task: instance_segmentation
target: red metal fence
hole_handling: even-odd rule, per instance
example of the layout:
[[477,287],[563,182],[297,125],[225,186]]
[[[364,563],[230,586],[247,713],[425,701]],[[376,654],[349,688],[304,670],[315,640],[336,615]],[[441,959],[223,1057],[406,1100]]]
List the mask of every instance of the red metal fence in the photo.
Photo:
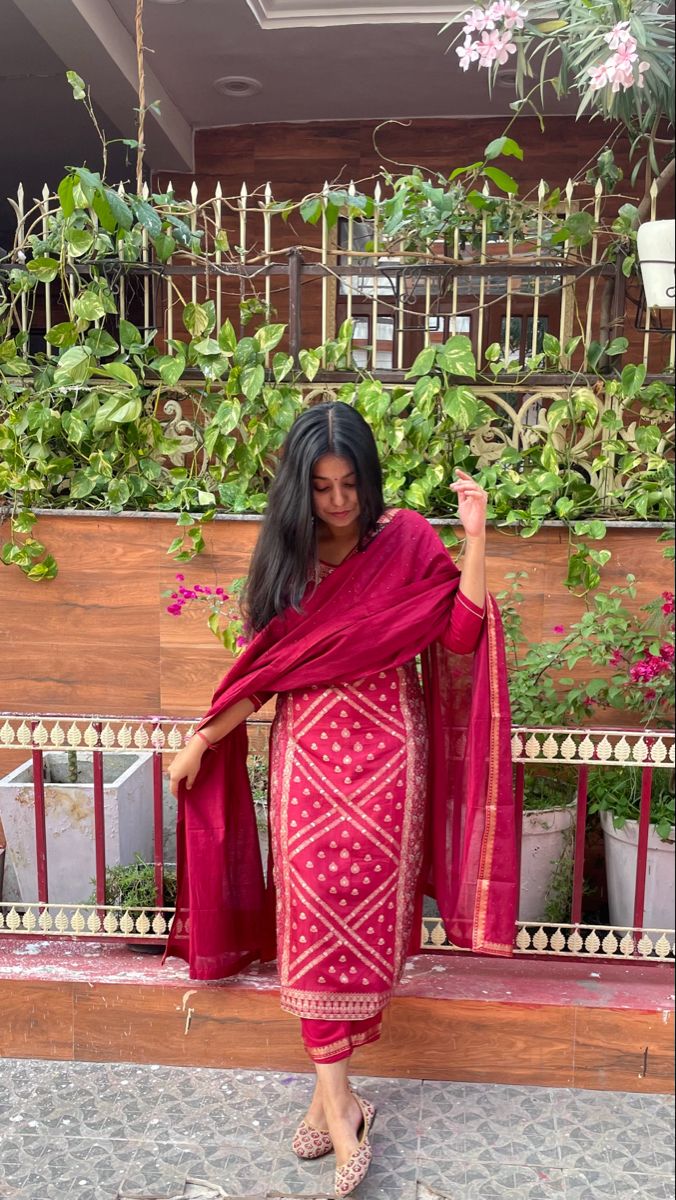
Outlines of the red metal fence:
[[[162,943],[174,911],[165,905],[165,786],[162,763],[192,735],[194,722],[156,717],[30,716],[0,713],[0,750],[26,750],[32,765],[32,780],[19,793],[2,800],[2,789],[11,775],[0,784],[0,801],[11,859],[12,849],[11,815],[19,804],[25,813],[32,808],[35,894],[0,902],[0,935],[40,938],[58,936]],[[674,771],[674,734],[663,731],[514,728],[512,742],[520,845],[528,768],[544,769],[552,775],[576,772],[574,836],[571,849],[570,911],[558,920],[518,920],[515,932],[516,953],[603,958],[621,957],[629,962],[674,959],[674,930],[646,926],[645,901],[650,859],[651,807],[657,772]],[[628,766],[641,773],[636,866],[632,892],[633,920],[624,924],[590,922],[584,914],[586,848],[590,773]],[[128,756],[139,754],[148,767],[149,789],[141,797],[147,817],[152,809],[153,904],[138,906],[107,902],[106,879],[109,826],[106,821],[105,755],[112,753]],[[45,757],[59,750],[91,755],[92,777],[89,792],[95,867],[94,894],[88,903],[50,900],[50,857],[55,854],[62,827],[49,838],[48,825],[64,785],[45,782]],[[438,916],[424,917],[421,946],[437,950],[449,946]],[[673,888],[673,828],[665,861],[671,876],[664,886]]]

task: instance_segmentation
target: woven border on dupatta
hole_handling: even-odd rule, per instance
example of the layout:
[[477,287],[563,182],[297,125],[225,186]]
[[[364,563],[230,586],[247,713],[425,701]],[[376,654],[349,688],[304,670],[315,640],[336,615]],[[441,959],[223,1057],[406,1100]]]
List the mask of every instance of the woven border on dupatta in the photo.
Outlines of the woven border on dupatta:
[[513,943],[496,943],[486,938],[486,923],[497,829],[501,727],[504,716],[501,709],[498,670],[498,653],[495,615],[493,597],[489,597],[486,609],[490,703],[490,746],[484,828],[480,854],[480,877],[478,882],[473,927],[473,950],[486,951],[496,955],[509,956],[513,951]]

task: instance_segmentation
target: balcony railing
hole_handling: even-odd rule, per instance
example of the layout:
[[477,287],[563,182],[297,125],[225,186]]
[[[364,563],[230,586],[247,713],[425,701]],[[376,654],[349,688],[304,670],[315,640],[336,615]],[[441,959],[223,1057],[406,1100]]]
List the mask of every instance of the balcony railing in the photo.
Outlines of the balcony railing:
[[[179,750],[194,731],[195,721],[158,717],[97,717],[0,713],[0,750],[25,751],[32,761],[33,783],[23,787],[20,803],[33,812],[35,895],[0,903],[0,935],[42,939],[64,937],[162,944],[174,913],[164,902],[164,825],[163,758]],[[572,858],[572,897],[567,921],[518,921],[515,930],[515,953],[522,955],[543,955],[590,959],[622,959],[629,963],[674,959],[674,931],[643,927],[653,782],[656,772],[674,769],[675,739],[673,732],[593,729],[557,729],[513,728],[512,745],[520,833],[526,775],[528,767],[565,768],[576,772],[576,818]],[[633,922],[623,927],[585,923],[583,913],[589,772],[630,765],[641,770],[641,792],[636,873],[633,888]],[[141,803],[151,807],[155,890],[154,905],[139,907],[106,904],[106,845],[111,830],[106,826],[104,768],[105,755],[139,753],[150,755],[152,787]],[[63,903],[50,900],[50,857],[55,851],[55,837],[48,837],[49,784],[44,784],[44,759],[48,751],[87,751],[92,761],[94,893],[91,903]],[[452,950],[438,917],[424,917],[420,948]]]
[[[354,322],[353,353],[355,367],[393,380],[408,368],[421,349],[456,332],[470,336],[479,366],[484,367],[487,347],[498,345],[505,363],[522,363],[541,349],[545,332],[565,343],[581,334],[581,344],[571,357],[564,354],[560,366],[585,373],[585,346],[625,335],[633,341],[631,358],[660,375],[673,369],[675,345],[674,312],[637,317],[641,296],[640,282],[623,276],[621,254],[608,257],[609,228],[623,198],[604,194],[603,188],[569,180],[554,208],[547,184],[541,181],[519,233],[494,234],[488,208],[475,221],[469,242],[460,227],[412,251],[388,237],[379,184],[368,198],[371,214],[366,222],[348,202],[357,190],[352,182],[342,193],[346,201],[339,211],[328,184],[318,191],[313,223],[305,223],[296,212],[288,222],[284,196],[276,198],[270,185],[227,197],[218,184],[212,194],[200,195],[196,182],[181,197],[168,183],[164,209],[174,206],[185,228],[201,235],[202,253],[177,246],[168,261],[159,260],[147,229],[142,230],[137,262],[120,241],[119,255],[90,262],[82,256],[67,263],[73,295],[78,274],[84,281],[94,270],[108,281],[118,312],[106,320],[112,327],[127,318],[144,332],[157,331],[157,341],[172,355],[171,339],[183,337],[183,305],[213,301],[217,327],[229,316],[242,335],[246,333],[240,302],[258,300],[261,311],[288,325],[287,348],[296,360],[301,349],[326,344],[346,318]],[[19,292],[12,303],[14,328],[29,335],[31,348],[38,349],[52,325],[67,319],[67,299],[58,280],[37,283],[29,295]],[[20,186],[16,199],[17,237],[14,255],[0,266],[0,276],[21,273],[21,250],[30,234],[46,238],[58,201],[47,185],[31,206]],[[594,218],[594,233],[585,246],[549,243],[552,221],[582,210]],[[653,188],[651,218],[660,216],[657,188]],[[58,352],[46,342],[47,356]]]

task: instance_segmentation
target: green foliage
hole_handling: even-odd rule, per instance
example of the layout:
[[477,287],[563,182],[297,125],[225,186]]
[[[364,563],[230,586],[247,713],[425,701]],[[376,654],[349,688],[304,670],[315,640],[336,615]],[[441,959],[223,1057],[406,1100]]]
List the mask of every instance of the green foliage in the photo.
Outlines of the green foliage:
[[[154,908],[156,904],[155,881],[155,867],[137,854],[133,863],[111,866],[106,869],[105,900],[106,905],[116,906],[123,910],[129,908]],[[176,900],[177,877],[175,869],[164,868],[164,900],[168,908],[174,908]],[[94,891],[86,903],[96,904],[96,895]]]
[[[181,336],[158,351],[155,330],[142,330],[117,316],[119,263],[139,263],[149,251],[161,263],[185,250],[196,263],[231,252],[225,239],[207,248],[191,220],[193,208],[167,193],[137,196],[110,188],[103,172],[73,166],[58,185],[55,210],[46,217],[36,211],[20,247],[26,263],[8,269],[6,294],[0,288],[0,493],[11,516],[10,535],[0,550],[0,560],[36,580],[54,578],[58,566],[35,530],[35,509],[80,506],[86,509],[178,512],[178,528],[168,551],[178,564],[188,562],[205,547],[204,528],[218,510],[262,513],[284,435],[305,402],[303,388],[331,370],[351,371],[354,379],[331,392],[359,409],[372,425],[383,462],[387,502],[446,517],[457,512],[450,485],[459,466],[476,476],[489,492],[489,520],[528,538],[548,519],[561,519],[572,531],[567,586],[581,594],[597,585],[608,553],[601,545],[607,516],[667,520],[673,515],[673,439],[668,416],[673,391],[663,382],[647,383],[644,367],[629,363],[593,387],[571,371],[569,384],[530,428],[523,450],[514,448],[501,410],[486,403],[474,386],[509,379],[522,388],[532,372],[564,371],[582,339],[574,337],[563,347],[551,333],[524,369],[503,361],[501,346],[488,347],[486,376],[481,378],[469,338],[459,334],[421,351],[403,383],[387,389],[381,381],[354,370],[350,320],[323,346],[302,349],[296,363],[284,345],[286,329],[257,295],[246,296],[240,305],[241,338],[228,319],[218,328],[213,301],[183,303]],[[403,177],[384,176],[388,191],[379,206],[379,239],[426,251],[433,241],[458,237],[460,247],[479,246],[485,234],[526,242],[541,233],[543,246],[564,239],[582,246],[594,232],[593,218],[583,209],[562,219],[557,188],[532,203],[518,200],[496,161],[523,158],[519,144],[505,133],[486,146],[481,159],[433,179],[417,168]],[[67,310],[46,336],[52,355],[28,354],[27,333],[15,331],[17,303],[48,283]],[[303,220],[335,222],[341,212],[371,220],[375,202],[352,189],[332,188],[300,203]],[[586,348],[586,369],[593,373],[626,351],[624,338]],[[630,250],[634,218],[626,204],[617,216],[617,243]],[[68,77],[75,99],[92,109],[86,84],[72,71]],[[167,400],[174,405],[174,421],[164,416]],[[486,180],[505,195],[485,194]],[[272,206],[288,218],[294,205]],[[607,176],[613,167],[607,153],[601,167]],[[624,436],[627,427],[637,430],[631,446]],[[501,446],[496,462],[484,450]]]
[[645,727],[670,727],[673,722],[674,682],[674,597],[668,592],[643,606],[637,614],[626,607],[625,601],[636,597],[635,577],[629,574],[626,585],[596,590],[588,600],[586,612],[567,629],[557,625],[551,632],[557,635],[534,644],[525,637],[520,609],[527,572],[519,571],[506,575],[507,589],[499,593],[505,630],[513,723],[528,726],[583,726],[605,709],[615,709],[636,715]]
[[[599,769],[590,772],[588,789],[589,813],[612,812],[614,826],[621,830],[628,821],[639,820],[642,779],[640,766],[624,766]],[[675,820],[674,785],[673,771],[663,769],[654,771],[652,783],[650,820],[658,835],[664,841],[672,839]]]

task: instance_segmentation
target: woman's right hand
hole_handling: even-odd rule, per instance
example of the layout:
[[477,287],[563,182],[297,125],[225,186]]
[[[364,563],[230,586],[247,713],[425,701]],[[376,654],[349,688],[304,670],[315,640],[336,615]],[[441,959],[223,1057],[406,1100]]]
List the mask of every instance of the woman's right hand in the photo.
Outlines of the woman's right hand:
[[190,790],[198,773],[203,754],[207,749],[205,742],[197,736],[193,736],[186,746],[175,755],[168,770],[171,794],[178,800],[178,789],[180,781],[184,779],[186,788]]

